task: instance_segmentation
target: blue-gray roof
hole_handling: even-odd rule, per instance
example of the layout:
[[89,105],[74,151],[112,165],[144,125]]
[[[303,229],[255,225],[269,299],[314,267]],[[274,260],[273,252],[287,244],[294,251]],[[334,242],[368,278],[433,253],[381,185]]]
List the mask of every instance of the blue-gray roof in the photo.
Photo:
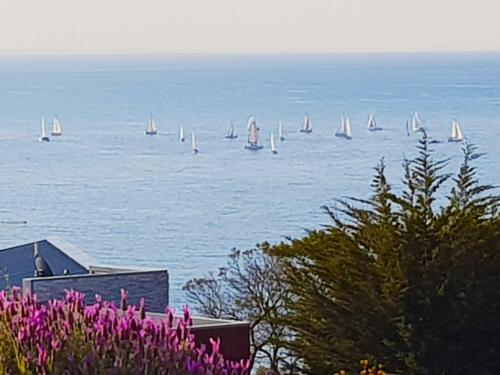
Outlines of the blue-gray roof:
[[[17,286],[22,287],[22,279],[34,276],[34,242],[0,250],[0,290],[4,289],[7,287]],[[75,249],[69,248],[63,250],[54,244],[53,241],[42,240],[38,241],[38,249],[39,253],[46,261],[55,275],[63,275],[66,269],[69,274],[83,274],[88,273],[88,268],[89,264],[81,260],[85,257]]]

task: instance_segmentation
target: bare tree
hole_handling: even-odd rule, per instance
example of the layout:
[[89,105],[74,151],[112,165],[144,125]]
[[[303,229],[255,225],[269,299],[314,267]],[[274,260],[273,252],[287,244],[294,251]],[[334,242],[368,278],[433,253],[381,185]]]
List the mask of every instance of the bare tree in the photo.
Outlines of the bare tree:
[[206,277],[193,279],[187,282],[184,287],[189,301],[198,312],[210,317],[226,319],[246,320],[250,322],[251,359],[254,364],[264,366],[277,373],[281,368],[287,368],[289,372],[293,360],[284,348],[288,335],[287,329],[281,322],[286,311],[284,306],[289,294],[287,285],[283,281],[282,270],[278,260],[268,254],[269,244],[264,243],[251,250],[240,251],[234,248],[230,253],[226,267],[219,268],[218,273],[210,272]]

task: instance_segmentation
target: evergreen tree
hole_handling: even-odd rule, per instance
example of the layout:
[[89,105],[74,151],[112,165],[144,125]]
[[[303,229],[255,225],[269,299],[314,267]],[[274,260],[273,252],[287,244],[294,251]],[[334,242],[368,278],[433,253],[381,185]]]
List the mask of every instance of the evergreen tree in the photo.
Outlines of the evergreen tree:
[[[292,295],[288,300],[285,322],[294,334],[289,348],[304,364],[304,371],[313,374],[330,374],[341,367],[348,368],[359,359],[372,355],[393,371],[408,374],[493,374],[500,366],[500,219],[497,196],[490,193],[491,186],[480,185],[471,162],[478,157],[473,146],[465,145],[463,164],[455,177],[443,172],[448,162],[433,159],[425,132],[418,146],[418,157],[404,164],[404,190],[396,194],[387,182],[383,162],[377,167],[372,186],[374,194],[367,200],[353,199],[339,201],[340,209],[325,208],[333,223],[323,230],[310,232],[306,237],[276,246],[272,252],[282,260],[284,274]],[[445,182],[452,183],[454,187],[447,197],[438,196]]]

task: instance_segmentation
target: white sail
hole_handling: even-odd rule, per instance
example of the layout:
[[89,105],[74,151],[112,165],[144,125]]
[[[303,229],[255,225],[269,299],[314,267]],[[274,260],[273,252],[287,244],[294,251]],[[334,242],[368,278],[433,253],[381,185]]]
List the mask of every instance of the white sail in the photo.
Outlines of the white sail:
[[285,139],[283,129],[282,123],[280,122],[279,121],[278,129],[279,137],[280,141],[284,141]]
[[463,140],[464,137],[460,127],[458,121],[455,121],[456,125],[456,136],[457,140]]
[[302,126],[300,130],[302,132],[311,132],[312,130],[312,124],[307,114],[304,117],[304,121]]
[[198,150],[196,142],[195,134],[193,131],[191,137],[192,145],[192,149],[193,153],[198,153]]
[[415,132],[420,130],[420,126],[421,122],[419,116],[417,112],[415,112],[413,117],[412,120],[412,131]]
[[270,141],[271,145],[271,149],[272,153],[276,154],[277,152],[274,138],[274,134],[275,133],[271,132]]
[[229,132],[229,136],[231,137],[234,137],[234,126],[232,122],[231,123]]
[[180,126],[179,133],[179,138],[180,142],[184,142],[185,138],[184,137],[184,130],[183,126]]
[[248,142],[249,144],[258,145],[259,143],[259,134],[257,126],[255,121],[252,117],[253,120],[251,124],[249,126]]
[[460,128],[459,124],[455,119],[452,123],[451,136],[450,134],[449,141],[459,141],[463,140],[463,134]]
[[341,116],[341,122],[339,131],[336,133],[339,135],[345,135],[346,131],[346,124],[344,116]]
[[62,130],[59,119],[56,116],[53,121],[53,125],[51,134],[55,136],[63,135],[62,134]]
[[40,141],[48,142],[50,140],[46,133],[45,128],[45,120],[42,116],[41,124],[41,128],[39,140]]
[[157,132],[156,124],[154,119],[152,115],[151,115],[149,120],[148,123],[147,127],[146,134],[156,134]]
[[40,137],[41,139],[46,138],[47,138],[47,137],[45,129],[45,120],[46,119],[42,118],[41,125],[41,132]]
[[351,122],[349,117],[347,117],[345,121],[345,134],[346,138],[351,138],[352,136]]
[[248,120],[247,126],[247,130],[250,130],[250,128],[253,122],[254,123],[255,123],[255,119],[254,116],[250,116]]
[[368,129],[376,129],[377,127],[376,121],[373,114],[371,114],[369,115],[368,124]]

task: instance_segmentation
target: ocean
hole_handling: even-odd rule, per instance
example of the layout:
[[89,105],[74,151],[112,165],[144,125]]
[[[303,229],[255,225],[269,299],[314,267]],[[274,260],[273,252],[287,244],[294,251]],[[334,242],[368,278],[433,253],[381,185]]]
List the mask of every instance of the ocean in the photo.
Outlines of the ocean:
[[[153,267],[169,269],[171,303],[178,306],[186,301],[181,288],[188,279],[201,276],[224,265],[230,248],[249,248],[262,241],[277,243],[330,223],[321,206],[334,206],[336,197],[368,197],[373,167],[384,157],[390,182],[396,190],[401,188],[402,160],[415,155],[419,133],[407,135],[405,124],[417,110],[431,138],[445,142],[433,145],[435,158],[449,158],[449,170],[455,172],[461,160],[461,145],[446,142],[454,118],[458,120],[465,136],[485,155],[476,162],[481,182],[500,185],[500,54],[385,54],[309,55],[61,56],[0,56],[0,222],[0,248],[47,238],[59,238],[84,250],[99,263],[125,267]],[[244,149],[248,115],[255,116],[264,148],[256,153]],[[63,135],[46,143],[38,142],[41,117],[45,117],[49,129],[54,115],[61,120]],[[354,135],[350,141],[334,137],[342,115],[351,118]],[[269,136],[281,120],[287,140],[277,143],[278,155],[270,153]],[[150,112],[155,118],[159,133],[155,136],[144,135]],[[297,132],[307,112],[314,130],[310,135]],[[373,113],[382,132],[367,132],[368,114]],[[189,142],[191,131],[196,131],[199,154],[193,155]],[[232,120],[239,138],[235,140],[224,139]],[[177,136],[181,124],[186,132],[186,142],[181,144]],[[27,221],[22,226],[10,221]]]

